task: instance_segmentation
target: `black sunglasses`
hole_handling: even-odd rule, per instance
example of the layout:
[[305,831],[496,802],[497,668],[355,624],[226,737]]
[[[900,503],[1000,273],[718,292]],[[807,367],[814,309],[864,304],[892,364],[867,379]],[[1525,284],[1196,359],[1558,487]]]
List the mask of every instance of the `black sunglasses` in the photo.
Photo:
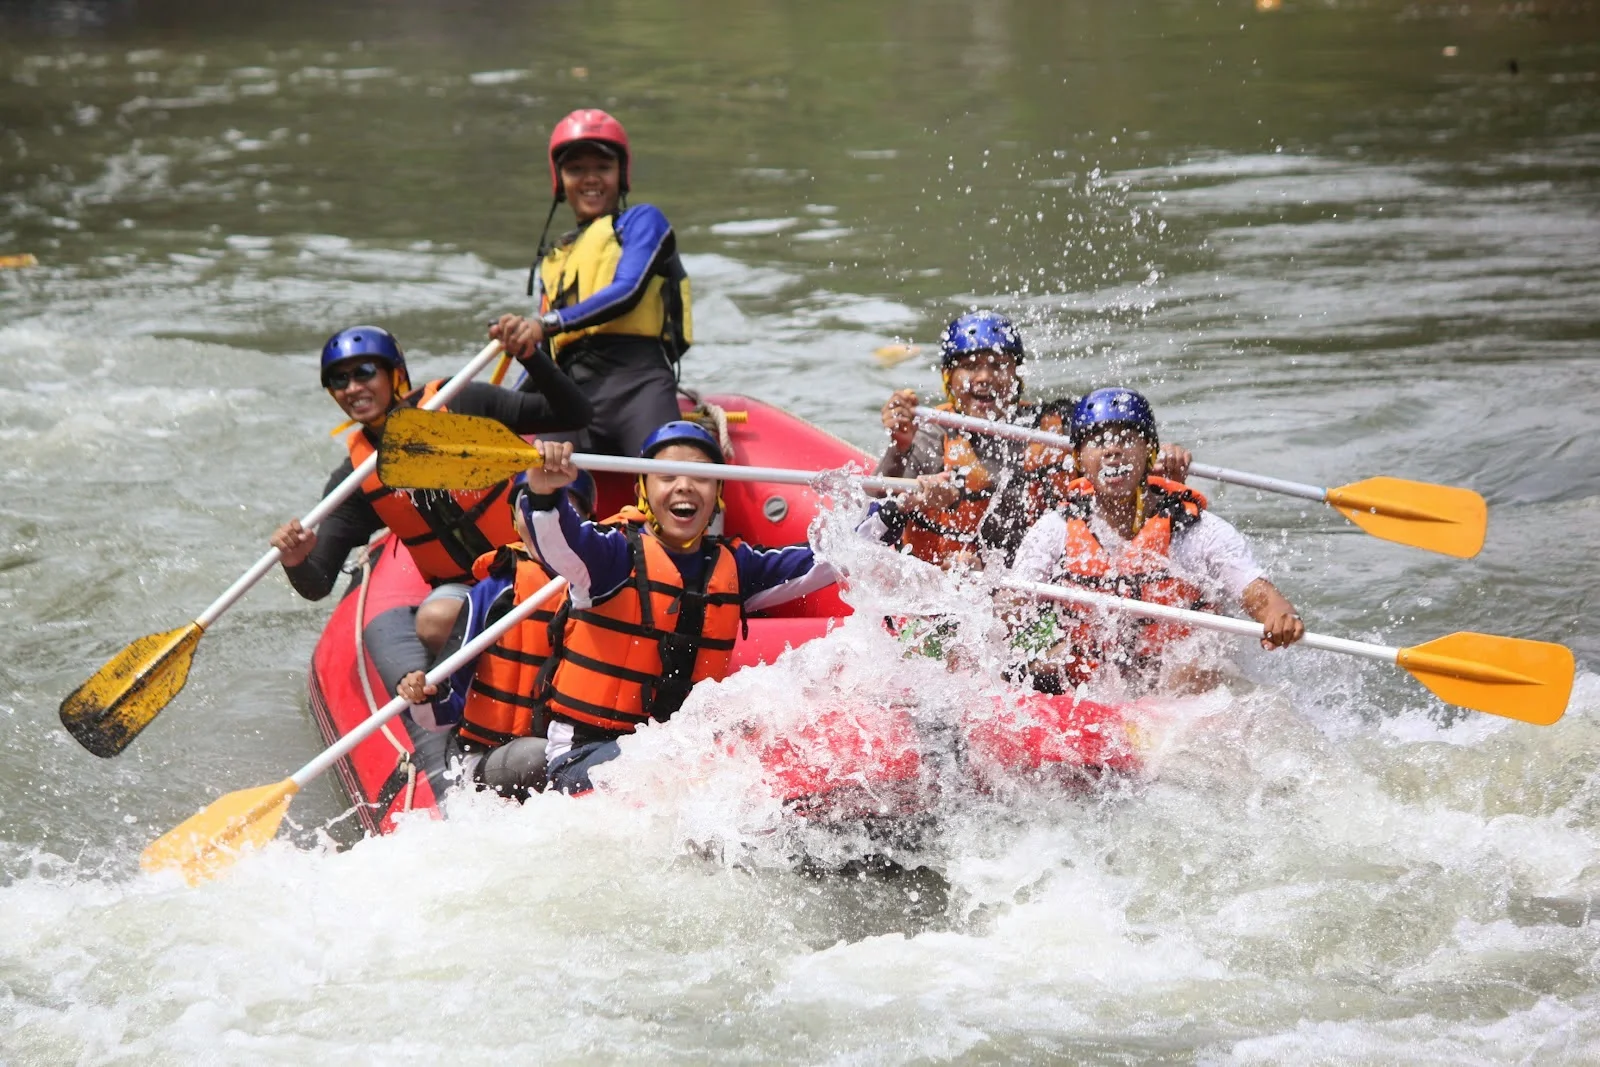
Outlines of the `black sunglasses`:
[[330,371],[325,378],[325,386],[332,391],[340,391],[346,388],[352,381],[367,382],[375,378],[379,372],[380,366],[377,362],[366,361],[349,368]]

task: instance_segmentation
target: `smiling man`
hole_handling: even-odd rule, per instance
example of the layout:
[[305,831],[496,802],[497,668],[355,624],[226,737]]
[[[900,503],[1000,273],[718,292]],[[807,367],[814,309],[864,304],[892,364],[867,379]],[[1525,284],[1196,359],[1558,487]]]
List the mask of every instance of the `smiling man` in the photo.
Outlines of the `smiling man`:
[[[921,402],[914,389],[896,391],[882,407],[881,418],[891,442],[876,471],[887,477],[916,477],[923,483],[918,491],[881,506],[861,530],[926,561],[943,566],[981,564],[984,553],[994,549],[1009,563],[1022,536],[1037,518],[1056,506],[1072,474],[1071,457],[1062,450],[1022,444],[1001,437],[918,424],[913,410]],[[1061,433],[1066,423],[1061,404],[1024,402],[1020,372],[1026,355],[1021,336],[1011,321],[993,311],[972,311],[947,324],[940,341],[940,364],[946,400],[940,407],[964,415]],[[1187,450],[1170,445],[1160,457],[1164,468],[1181,480],[1191,459]]]
[[640,457],[706,465],[705,477],[641,475],[638,504],[601,523],[584,522],[560,491],[576,477],[571,443],[540,442],[544,465],[527,471],[528,496],[521,499],[534,553],[548,570],[569,580],[569,597],[541,696],[545,703],[542,726],[546,735],[550,787],[573,794],[591,789],[590,769],[619,755],[618,739],[651,719],[665,723],[681,706],[696,682],[726,677],[743,616],[801,596],[838,580],[832,566],[817,562],[809,545],[766,550],[706,533],[721,504],[716,465],[726,462],[716,438],[694,423],[674,420],[656,429],[641,445]]
[[[1147,602],[1201,610],[1234,600],[1265,628],[1264,648],[1278,648],[1300,640],[1305,628],[1293,605],[1269,582],[1240,531],[1209,510],[1202,494],[1152,473],[1160,443],[1153,411],[1143,395],[1123,387],[1091,391],[1074,408],[1070,427],[1081,477],[1068,484],[1061,509],[1043,516],[1025,537],[1017,553],[1014,575],[1026,581],[1066,583]],[[1140,684],[1161,684],[1174,689],[1205,689],[1220,679],[1194,655],[1185,654],[1180,644],[1194,637],[1185,626],[1126,617],[1092,618],[1087,613],[1053,606],[1029,621],[1020,645],[1035,653],[1026,669],[1037,689],[1060,691],[1090,680],[1109,666]]]
[[651,204],[625,205],[630,186],[631,152],[627,134],[617,119],[598,109],[583,109],[567,115],[553,130],[548,151],[553,194],[551,218],[563,200],[572,207],[577,226],[547,249],[543,236],[528,291],[536,300],[535,317],[505,315],[489,329],[513,356],[523,357],[537,345],[549,351],[589,397],[595,409],[588,450],[634,456],[648,432],[677,416],[677,363],[693,341],[689,279],[678,255],[674,231],[663,213]]
[[[422,607],[396,607],[375,617],[364,630],[365,643],[389,691],[409,672],[426,668],[431,658],[423,640],[441,643],[450,632],[472,580],[472,567],[479,556],[517,538],[506,505],[506,484],[469,492],[416,492],[388,489],[374,473],[313,532],[291,519],[269,537],[292,587],[306,600],[320,600],[332,590],[350,553],[385,526],[400,537],[432,591]],[[347,328],[327,339],[321,354],[321,384],[355,427],[345,440],[349,455],[328,479],[326,496],[378,447],[390,412],[428,399],[444,383],[437,380],[413,391],[403,351],[390,331],[370,325]],[[542,352],[533,351],[521,362],[535,388],[520,393],[482,383],[470,383],[451,401],[450,411],[493,418],[520,434],[578,429],[588,422],[592,410],[586,397]],[[413,729],[421,764],[433,777],[443,771],[442,741]]]

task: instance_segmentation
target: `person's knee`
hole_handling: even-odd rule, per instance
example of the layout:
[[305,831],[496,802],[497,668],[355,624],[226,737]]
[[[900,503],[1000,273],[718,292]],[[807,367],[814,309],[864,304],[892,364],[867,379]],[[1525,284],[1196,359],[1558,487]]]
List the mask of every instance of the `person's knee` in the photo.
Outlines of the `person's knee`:
[[578,747],[552,763],[548,775],[549,787],[565,794],[576,795],[592,791],[594,787],[590,775],[592,769],[618,757],[621,752],[619,742],[613,741],[595,742]]
[[515,739],[493,750],[484,760],[481,770],[481,779],[485,787],[503,796],[525,799],[530,793],[542,791],[545,787],[546,765],[546,739],[534,737],[524,737]]
[[369,621],[363,631],[363,640],[366,650],[384,683],[385,690],[392,694],[402,677],[414,671],[428,669],[429,654],[417,635],[415,623],[415,609],[404,605],[381,613]]
[[437,654],[449,638],[460,614],[464,601],[452,598],[442,598],[427,601],[417,609],[415,628],[418,637],[432,654]]

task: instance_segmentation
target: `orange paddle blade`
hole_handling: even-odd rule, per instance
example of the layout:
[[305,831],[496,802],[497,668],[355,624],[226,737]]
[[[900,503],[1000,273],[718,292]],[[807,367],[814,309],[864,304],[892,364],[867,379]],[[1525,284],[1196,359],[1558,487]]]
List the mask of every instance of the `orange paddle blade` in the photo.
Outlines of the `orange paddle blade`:
[[141,866],[148,871],[179,870],[191,886],[212,879],[235,861],[243,849],[263,846],[274,838],[292,798],[300,789],[291,777],[277,783],[227,794],[149,845],[141,856]]
[[1541,725],[1549,725],[1560,719],[1567,707],[1576,671],[1572,652],[1560,644],[1460,631],[1421,645],[1400,649],[1396,662],[1436,695],[1448,703]]
[[195,650],[204,631],[197,621],[170,631],[148,635],[133,641],[89,679],[65,698],[59,712],[62,723],[77,741],[94,754],[107,759],[120,753],[184,687]]
[[33,267],[38,264],[36,257],[30,253],[0,255],[0,269],[13,269]]
[[883,367],[892,367],[915,357],[921,353],[923,347],[913,344],[893,344],[880,347],[874,350],[873,355],[878,364]]
[[1481,550],[1486,532],[1487,507],[1482,495],[1467,489],[1387,477],[1378,477],[1327,490],[1326,501],[1363,529],[1380,538],[1462,558],[1474,556]]

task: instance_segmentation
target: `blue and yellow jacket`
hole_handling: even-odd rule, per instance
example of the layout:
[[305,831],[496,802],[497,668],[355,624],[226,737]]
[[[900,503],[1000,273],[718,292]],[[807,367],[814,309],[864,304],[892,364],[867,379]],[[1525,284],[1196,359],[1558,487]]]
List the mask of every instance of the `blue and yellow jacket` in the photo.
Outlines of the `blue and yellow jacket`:
[[663,212],[651,205],[635,205],[615,215],[598,217],[567,236],[538,263],[532,282],[538,314],[556,313],[561,323],[559,330],[547,330],[551,352],[559,358],[562,350],[592,337],[631,336],[660,340],[667,349],[670,359],[677,360],[692,342],[692,316],[689,278],[677,254],[675,236]]

